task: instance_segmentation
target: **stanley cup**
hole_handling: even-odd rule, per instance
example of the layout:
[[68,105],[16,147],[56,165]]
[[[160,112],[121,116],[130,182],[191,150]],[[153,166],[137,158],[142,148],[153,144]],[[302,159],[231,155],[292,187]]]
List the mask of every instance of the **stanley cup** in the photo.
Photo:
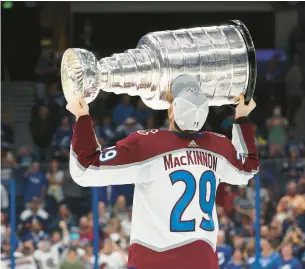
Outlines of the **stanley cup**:
[[73,95],[84,97],[87,103],[92,102],[98,94],[99,90],[120,94],[124,93],[133,96],[139,96],[147,106],[153,109],[169,109],[168,99],[172,81],[181,74],[188,74],[197,78],[202,90],[210,100],[210,106],[218,106],[226,104],[236,104],[238,99],[234,98],[244,92],[247,103],[251,98],[255,87],[256,75],[256,67],[255,50],[250,33],[241,21],[230,21],[229,23],[217,26],[201,27],[171,31],[164,31],[149,33],[140,40],[136,49],[131,49],[119,54],[114,54],[98,61],[92,53],[82,49],[68,49],[64,54],[61,67],[61,74],[64,93],[67,100]]

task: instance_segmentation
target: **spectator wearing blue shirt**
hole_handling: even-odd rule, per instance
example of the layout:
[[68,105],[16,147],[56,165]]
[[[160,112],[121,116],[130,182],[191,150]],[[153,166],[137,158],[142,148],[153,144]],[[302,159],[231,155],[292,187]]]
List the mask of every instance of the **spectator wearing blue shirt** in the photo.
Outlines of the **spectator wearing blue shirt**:
[[30,230],[23,235],[22,240],[23,241],[32,241],[35,247],[37,246],[38,242],[43,240],[47,238],[47,234],[46,232],[42,230],[41,224],[36,220],[35,220],[31,223],[31,227]]
[[137,119],[138,122],[144,126],[148,125],[147,124],[148,119],[153,115],[153,111],[145,105],[141,99],[140,98],[137,102],[137,106],[136,110],[133,115],[133,117]]
[[293,257],[292,252],[292,247],[290,243],[287,243],[283,245],[281,249],[281,256],[276,262],[274,269],[301,269],[303,268],[301,262],[297,258]]
[[34,199],[43,199],[45,194],[48,183],[48,182],[45,176],[40,170],[39,164],[38,162],[34,162],[29,168],[27,172],[25,173],[26,185],[25,193],[24,195],[25,203],[31,202]]
[[232,256],[233,251],[231,246],[225,244],[225,235],[224,231],[220,230],[217,237],[217,249],[216,249],[218,257],[219,263],[219,268],[221,269],[225,269],[227,264],[230,260]]
[[130,104],[130,97],[127,95],[123,95],[122,97],[122,101],[120,104],[116,105],[113,111],[113,120],[116,125],[120,125],[125,122],[126,119],[134,114],[135,110],[134,106]]
[[[260,263],[261,269],[273,269],[276,263],[280,256],[277,252],[274,252],[269,241],[266,239],[261,239],[261,247],[262,251],[260,259]],[[256,264],[255,260],[254,260],[250,268],[252,269],[256,269]]]
[[56,151],[54,156],[59,157],[64,159],[68,159],[70,146],[73,133],[71,126],[70,121],[68,116],[66,116],[62,118],[61,122],[61,126],[59,126],[56,130],[53,141],[53,149],[54,147]]
[[247,268],[244,260],[243,254],[241,250],[241,249],[238,248],[234,250],[234,253],[231,261],[226,265],[225,269],[245,269]]
[[38,160],[38,158],[34,152],[33,152],[32,148],[26,145],[22,147],[21,147],[18,154],[16,159],[17,161],[17,162],[21,168],[28,169],[29,166],[34,162]]
[[116,133],[115,129],[112,124],[111,121],[111,117],[107,115],[103,117],[103,121],[102,124],[99,129],[99,134],[103,139],[106,145],[110,145],[114,144],[114,140],[116,137]]

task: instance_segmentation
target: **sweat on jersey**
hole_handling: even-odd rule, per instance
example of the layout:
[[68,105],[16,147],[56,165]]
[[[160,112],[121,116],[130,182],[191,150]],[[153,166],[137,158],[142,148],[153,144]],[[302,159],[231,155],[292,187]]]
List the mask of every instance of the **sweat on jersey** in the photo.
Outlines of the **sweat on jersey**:
[[246,119],[239,119],[238,124],[234,124],[232,142],[225,136],[207,132],[187,136],[174,132],[162,130],[145,130],[136,132],[117,142],[115,146],[102,150],[97,141],[90,116],[81,116],[75,124],[70,157],[70,172],[74,181],[81,186],[90,187],[135,183],[135,187],[128,266],[135,269],[183,269],[188,268],[197,269],[201,268],[210,269],[218,268],[218,258],[215,252],[218,229],[218,223],[215,204],[216,191],[219,183],[224,182],[235,185],[246,185],[258,170],[259,163],[256,149],[252,124],[248,123]]

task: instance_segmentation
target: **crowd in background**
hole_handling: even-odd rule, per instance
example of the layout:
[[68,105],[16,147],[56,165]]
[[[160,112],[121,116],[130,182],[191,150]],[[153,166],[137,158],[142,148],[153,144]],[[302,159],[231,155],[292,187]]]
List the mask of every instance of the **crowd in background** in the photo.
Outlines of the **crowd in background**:
[[[29,128],[33,141],[33,147],[26,145],[15,150],[13,138],[14,131],[8,122],[2,120],[1,125],[1,262],[5,267],[9,262],[10,249],[14,247],[16,260],[28,257],[30,262],[36,262],[43,268],[93,268],[93,215],[91,205],[91,190],[77,186],[71,178],[68,168],[69,151],[74,120],[65,109],[65,99],[62,92],[60,80],[60,53],[52,53],[51,48],[43,48],[35,72],[37,76],[37,102],[33,108]],[[261,204],[261,267],[268,269],[300,269],[305,267],[305,141],[296,141],[291,132],[295,126],[295,116],[304,98],[304,80],[298,54],[293,52],[290,67],[284,71],[278,69],[279,60],[276,54],[269,62],[266,69],[259,77],[262,81],[256,90],[258,107],[253,117],[256,128],[256,142],[261,159],[274,159],[279,164],[282,180],[280,184],[274,168],[262,164],[260,172],[261,188],[260,192]],[[223,195],[219,198],[217,210],[220,228],[217,246],[220,269],[255,268],[254,230],[255,214],[255,195],[254,178],[247,187],[223,186]],[[98,142],[104,147],[113,145],[120,139],[139,129],[168,128],[169,122],[163,113],[153,111],[136,97],[110,95],[102,91],[90,107]],[[126,269],[131,219],[133,186],[112,186],[99,188],[99,236],[100,240],[99,263],[101,269]],[[234,109],[227,107],[212,108],[205,130],[210,130],[231,136],[231,128],[234,121]],[[9,198],[7,184],[8,180],[17,180],[17,243],[11,246],[9,219]]]

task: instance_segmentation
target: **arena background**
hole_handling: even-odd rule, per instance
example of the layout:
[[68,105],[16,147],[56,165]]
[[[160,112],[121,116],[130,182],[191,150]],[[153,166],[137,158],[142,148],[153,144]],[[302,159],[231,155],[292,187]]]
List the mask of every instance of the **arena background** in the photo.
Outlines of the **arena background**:
[[[233,261],[238,258],[239,248],[246,268],[253,259],[260,262],[253,263],[251,268],[268,268],[268,257],[274,252],[289,258],[282,250],[284,243],[291,243],[293,256],[304,264],[305,215],[304,211],[305,197],[305,104],[304,100],[305,50],[305,5],[301,2],[77,2],[17,2],[3,1],[1,9],[1,180],[1,260],[4,267],[12,261],[11,268],[21,268],[19,252],[31,256],[41,241],[49,240],[53,244],[58,231],[63,239],[68,238],[60,251],[63,264],[67,257],[63,254],[72,244],[79,250],[76,258],[83,268],[95,268],[95,257],[106,253],[123,252],[127,253],[133,186],[116,186],[104,188],[80,188],[73,183],[68,171],[67,154],[70,142],[73,119],[66,110],[60,80],[60,60],[65,49],[69,47],[79,47],[94,51],[98,57],[103,57],[135,47],[141,37],[149,31],[184,28],[222,22],[232,19],[242,20],[250,31],[257,51],[258,75],[255,97],[258,107],[251,117],[257,128],[257,145],[261,159],[261,168],[254,185],[243,189],[222,185],[218,191],[218,212],[221,228],[225,234],[225,243],[233,248]],[[165,111],[152,111],[144,106],[136,97],[130,99],[131,104],[125,106],[131,114],[121,113],[118,107],[122,100],[121,96],[101,92],[99,96],[90,106],[99,139],[104,146],[112,145],[115,141],[140,128],[168,128]],[[230,136],[233,110],[228,107],[212,108],[205,129]],[[116,242],[115,248],[103,245],[107,237]],[[255,197],[255,193],[260,186],[260,196]],[[260,224],[256,219],[255,215],[260,214]],[[110,269],[121,269],[125,267],[108,267]],[[67,226],[58,224],[63,220]],[[264,242],[260,248],[258,241]],[[256,239],[256,252],[253,244]]]

